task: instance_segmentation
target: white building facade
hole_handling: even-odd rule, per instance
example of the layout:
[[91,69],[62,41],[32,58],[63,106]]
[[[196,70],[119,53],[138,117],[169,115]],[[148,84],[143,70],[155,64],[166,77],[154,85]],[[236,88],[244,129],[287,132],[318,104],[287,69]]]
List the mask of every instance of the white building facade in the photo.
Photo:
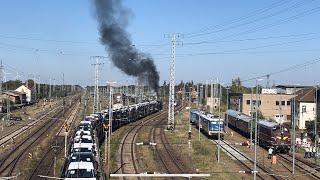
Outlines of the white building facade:
[[29,104],[31,101],[32,95],[32,91],[24,85],[21,86],[14,91],[16,91],[21,93],[25,93],[26,95],[26,100]]
[[308,121],[312,121],[316,119],[316,103],[306,102],[299,102],[297,105],[299,109],[297,113],[297,122],[298,128],[302,130],[306,129],[306,122]]

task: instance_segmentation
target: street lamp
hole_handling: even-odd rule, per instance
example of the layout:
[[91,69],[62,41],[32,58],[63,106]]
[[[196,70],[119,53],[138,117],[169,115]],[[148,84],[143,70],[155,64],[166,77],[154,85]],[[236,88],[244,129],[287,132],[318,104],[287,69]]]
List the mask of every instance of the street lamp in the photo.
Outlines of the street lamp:
[[[106,160],[107,159],[107,164],[108,164],[107,169],[108,176],[110,177],[110,157],[111,143],[112,127],[112,122],[113,116],[112,118],[113,113],[112,104],[113,90],[111,85],[117,83],[114,81],[108,81],[107,84],[109,84],[110,88],[109,91],[109,115],[108,132],[108,136],[106,133],[106,137],[108,137],[108,147],[107,146],[107,142],[105,142],[105,151],[108,149],[108,153],[105,152],[105,158]],[[106,158],[106,156],[107,154],[107,158]]]
[[[227,111],[229,108],[229,91],[230,87],[226,87],[227,93]],[[227,113],[226,120],[227,122],[226,123],[228,129],[228,124],[229,116]]]
[[219,85],[219,111],[218,109],[219,114],[219,118],[218,125],[219,128],[218,131],[219,129],[218,134],[218,163],[220,163],[220,152],[221,136],[221,106],[222,90],[221,83],[217,85]]
[[255,124],[255,134],[254,151],[254,180],[256,180],[257,172],[257,139],[258,133],[257,135],[258,127],[257,125],[258,121],[258,114],[259,102],[258,93],[259,95],[258,89],[259,91],[259,81],[261,81],[264,79],[256,79],[256,105],[255,103],[256,107],[256,111]]
[[292,145],[292,159],[293,157],[292,164],[292,173],[294,176],[295,172],[295,155],[296,149],[295,151],[296,139],[296,94],[297,96],[296,91],[296,86],[299,84],[295,84],[294,86],[294,90],[293,107],[293,114],[292,119],[293,117],[293,124],[292,122],[293,128],[293,132],[292,136],[293,134],[292,142],[293,140]]

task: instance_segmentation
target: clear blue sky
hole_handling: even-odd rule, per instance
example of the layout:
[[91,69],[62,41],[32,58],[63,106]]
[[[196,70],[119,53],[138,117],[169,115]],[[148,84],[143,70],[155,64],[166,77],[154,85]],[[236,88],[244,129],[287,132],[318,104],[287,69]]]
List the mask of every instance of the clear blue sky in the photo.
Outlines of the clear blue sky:
[[[320,1],[304,0],[244,0],[240,1],[230,0],[203,0],[199,1],[191,0],[125,0],[124,5],[130,9],[132,14],[127,30],[131,37],[132,41],[141,51],[149,53],[153,56],[160,72],[161,82],[168,79],[169,71],[170,39],[164,38],[164,34],[176,32],[185,35],[180,39],[182,46],[177,46],[176,80],[193,80],[198,82],[217,77],[226,83],[230,82],[232,78],[239,76],[244,79],[286,68],[293,65],[318,58],[320,50],[319,46],[320,38],[319,22],[320,16]],[[97,26],[96,21],[93,16],[93,7],[89,0],[57,0],[53,1],[33,0],[27,1],[7,0],[1,2],[0,11],[0,56],[7,68],[7,79],[15,78],[17,71],[24,72],[24,77],[31,72],[41,76],[44,81],[48,81],[50,76],[60,80],[64,72],[67,83],[86,85],[93,83],[94,74],[90,55],[98,55],[107,56],[103,46],[99,44]],[[300,69],[276,75],[270,78],[278,84],[310,84],[319,83],[320,75],[319,71],[320,63]],[[105,64],[102,68],[101,81],[114,80],[124,83],[128,78],[113,67],[106,59]],[[190,33],[197,32],[208,28],[209,34],[190,38]],[[30,39],[67,41],[69,42],[38,41]],[[191,44],[206,41],[212,42],[210,43]],[[288,23],[283,21],[293,16]],[[82,43],[70,43],[69,41],[74,41]]]

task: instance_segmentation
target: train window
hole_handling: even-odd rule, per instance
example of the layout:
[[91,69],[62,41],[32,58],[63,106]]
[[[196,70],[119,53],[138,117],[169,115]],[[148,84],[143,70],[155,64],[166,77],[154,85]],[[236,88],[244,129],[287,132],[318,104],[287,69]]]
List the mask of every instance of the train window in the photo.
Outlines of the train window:
[[276,126],[271,129],[274,131],[281,129],[280,128],[280,126]]

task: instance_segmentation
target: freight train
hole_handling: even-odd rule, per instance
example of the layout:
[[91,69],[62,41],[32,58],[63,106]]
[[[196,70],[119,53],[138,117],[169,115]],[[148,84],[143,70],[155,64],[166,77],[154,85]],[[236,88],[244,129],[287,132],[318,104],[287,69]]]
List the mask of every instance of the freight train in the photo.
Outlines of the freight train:
[[[208,113],[202,111],[196,110],[192,110],[190,113],[190,123],[194,124],[198,127],[200,126],[201,131],[210,137],[215,138],[217,139],[220,133],[220,138],[223,139],[224,137],[225,132],[224,125],[224,120],[218,117]],[[200,125],[199,123],[200,121]]]
[[[105,138],[105,131],[108,130],[109,118],[109,113],[108,109],[100,112],[97,112],[85,117],[83,121],[80,122],[75,131],[69,147],[69,156],[66,160],[64,165],[61,171],[61,178],[68,179],[99,179],[103,176],[98,170],[100,159],[99,155],[98,150]],[[112,125],[113,131],[122,126],[135,121],[162,110],[162,101],[151,101],[122,107],[114,108],[112,111]]]
[[[257,138],[260,146],[268,148],[269,147],[273,147],[276,153],[277,152],[285,153],[288,152],[291,146],[291,136],[288,128],[281,125],[275,122],[264,120],[259,119],[257,124],[258,130],[257,132],[258,134]],[[255,128],[250,125],[255,123],[252,122],[252,117],[249,116],[237,111],[233,110],[227,110],[226,113],[226,120],[228,117],[228,125],[235,130],[245,136],[249,138],[251,130],[251,128],[253,133]]]
[[[122,126],[132,122],[136,121],[149,115],[159,111],[162,110],[162,102],[160,101],[150,101],[146,102],[145,102],[128,106],[114,108],[112,114],[112,123],[111,123],[113,131],[121,127]],[[102,111],[102,112],[104,119],[105,128],[107,128],[109,123],[109,109],[107,109]]]

